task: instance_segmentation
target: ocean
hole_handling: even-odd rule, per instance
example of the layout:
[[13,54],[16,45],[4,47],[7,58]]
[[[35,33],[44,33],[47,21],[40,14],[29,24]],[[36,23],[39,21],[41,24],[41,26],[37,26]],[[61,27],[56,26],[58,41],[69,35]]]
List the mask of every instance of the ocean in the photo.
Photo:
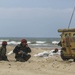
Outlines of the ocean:
[[[60,38],[26,38],[27,42],[30,47],[57,47],[58,45],[57,46],[58,42],[59,44]],[[5,37],[7,38],[3,37],[1,38],[0,39],[0,46],[2,42],[3,41],[7,41],[8,45],[15,45],[20,44],[21,39],[25,38],[23,37],[24,38],[20,37],[22,38],[16,37],[12,38],[14,37]]]

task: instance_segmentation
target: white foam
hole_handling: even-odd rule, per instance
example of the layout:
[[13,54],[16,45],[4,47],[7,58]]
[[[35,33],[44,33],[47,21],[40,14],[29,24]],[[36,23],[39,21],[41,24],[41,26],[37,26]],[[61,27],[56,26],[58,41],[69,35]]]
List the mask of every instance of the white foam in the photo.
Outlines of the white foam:
[[43,44],[47,41],[37,41],[35,42],[39,44]]
[[60,42],[58,41],[52,41],[52,44],[58,44]]

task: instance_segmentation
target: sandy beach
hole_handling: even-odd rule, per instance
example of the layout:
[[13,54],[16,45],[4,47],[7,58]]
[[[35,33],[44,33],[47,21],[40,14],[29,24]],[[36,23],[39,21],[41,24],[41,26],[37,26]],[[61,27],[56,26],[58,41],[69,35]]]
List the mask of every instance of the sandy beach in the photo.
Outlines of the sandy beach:
[[[68,75],[75,75],[75,62],[71,61],[63,61],[59,55],[55,55],[47,58],[40,57],[36,57],[33,55],[44,51],[48,51],[51,49],[47,48],[31,48],[32,52],[31,53],[32,57],[26,62],[15,62],[14,54],[8,56],[9,62],[5,61],[0,61],[0,75],[65,75],[63,74]],[[8,52],[14,49],[14,46],[7,46],[7,50],[8,48],[7,52]]]

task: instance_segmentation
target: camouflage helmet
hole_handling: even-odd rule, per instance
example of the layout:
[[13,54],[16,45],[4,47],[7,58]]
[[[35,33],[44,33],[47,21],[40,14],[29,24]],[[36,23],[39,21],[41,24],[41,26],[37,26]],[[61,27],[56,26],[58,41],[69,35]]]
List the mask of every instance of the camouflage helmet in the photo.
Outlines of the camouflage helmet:
[[55,51],[58,51],[58,48],[55,48]]

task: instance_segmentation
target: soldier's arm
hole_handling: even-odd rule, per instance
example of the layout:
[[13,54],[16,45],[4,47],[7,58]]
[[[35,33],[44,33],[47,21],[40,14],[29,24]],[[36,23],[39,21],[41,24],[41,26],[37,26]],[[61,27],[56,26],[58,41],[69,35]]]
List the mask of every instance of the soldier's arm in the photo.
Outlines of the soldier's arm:
[[27,47],[28,54],[29,53],[31,52],[31,48],[29,47]]
[[20,47],[18,46],[16,46],[13,51],[13,53],[18,53],[20,49]]

